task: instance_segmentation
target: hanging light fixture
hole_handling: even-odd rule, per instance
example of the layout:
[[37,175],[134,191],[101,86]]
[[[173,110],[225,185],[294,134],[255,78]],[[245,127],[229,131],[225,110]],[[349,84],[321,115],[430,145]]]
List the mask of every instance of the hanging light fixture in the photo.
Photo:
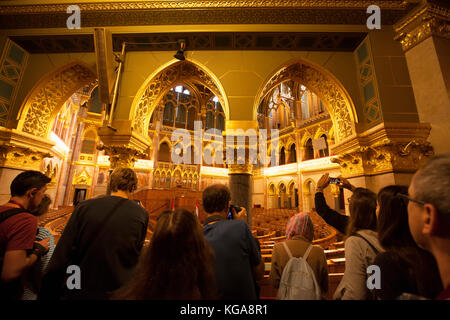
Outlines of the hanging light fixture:
[[178,43],[180,46],[180,48],[174,56],[176,59],[181,60],[185,60],[184,52],[186,47],[186,43],[185,40],[179,40]]

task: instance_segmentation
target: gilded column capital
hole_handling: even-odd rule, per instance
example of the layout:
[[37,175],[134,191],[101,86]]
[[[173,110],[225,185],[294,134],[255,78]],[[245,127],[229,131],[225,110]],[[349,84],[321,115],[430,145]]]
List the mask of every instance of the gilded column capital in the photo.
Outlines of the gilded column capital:
[[339,156],[331,161],[340,165],[342,173],[344,177],[353,177],[365,175],[374,175],[386,173],[413,173],[419,169],[429,157],[434,155],[433,146],[427,141],[418,139],[414,139],[408,142],[396,142],[386,141],[377,145],[371,146],[362,146],[351,152]]
[[125,146],[102,146],[97,149],[104,150],[109,157],[110,164],[110,168],[113,169],[120,167],[124,167],[133,168],[135,163],[138,159],[147,157],[147,154],[141,152],[141,151]]
[[228,171],[229,175],[232,174],[247,174],[251,175],[252,173],[253,165],[248,163],[244,164],[229,164],[228,167]]
[[450,8],[443,7],[433,1],[427,0],[421,6],[414,10],[393,26],[396,33],[395,39],[401,43],[403,51],[407,51],[431,36],[437,36],[450,40]]

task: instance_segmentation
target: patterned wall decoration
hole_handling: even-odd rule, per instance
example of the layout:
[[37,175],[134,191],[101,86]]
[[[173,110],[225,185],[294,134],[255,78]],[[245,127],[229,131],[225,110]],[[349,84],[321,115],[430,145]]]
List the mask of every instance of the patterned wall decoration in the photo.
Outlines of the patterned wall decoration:
[[32,91],[27,101],[25,100],[19,123],[18,129],[36,136],[46,138],[49,132],[52,119],[56,116],[64,102],[74,93],[81,88],[95,80],[96,76],[91,70],[77,62],[75,62],[65,66],[42,78],[39,83]]
[[20,85],[29,56],[27,52],[11,40],[7,39],[2,54],[0,61],[0,126],[6,126],[6,124],[11,108],[14,104],[18,89]]
[[371,127],[382,122],[383,121],[381,107],[374,68],[374,67],[369,40],[367,37],[356,50],[355,53],[355,57],[358,68],[358,76],[363,106],[364,124]]

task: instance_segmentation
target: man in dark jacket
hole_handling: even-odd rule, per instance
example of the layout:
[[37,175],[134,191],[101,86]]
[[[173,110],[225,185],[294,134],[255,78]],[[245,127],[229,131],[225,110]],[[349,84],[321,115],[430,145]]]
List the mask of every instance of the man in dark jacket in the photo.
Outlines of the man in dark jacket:
[[129,198],[132,192],[136,190],[138,180],[134,170],[127,168],[117,168],[111,174],[109,184],[111,195],[81,202],[75,209],[56,247],[48,267],[48,272],[44,277],[39,299],[107,299],[110,292],[119,288],[129,281],[136,266],[145,237],[148,223],[148,215],[145,209]]

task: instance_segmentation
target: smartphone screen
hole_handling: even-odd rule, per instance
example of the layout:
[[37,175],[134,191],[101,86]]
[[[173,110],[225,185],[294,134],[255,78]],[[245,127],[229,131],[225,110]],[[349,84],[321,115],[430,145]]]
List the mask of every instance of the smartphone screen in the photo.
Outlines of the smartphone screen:
[[339,178],[330,178],[330,182],[328,183],[335,184],[339,184],[341,182]]

